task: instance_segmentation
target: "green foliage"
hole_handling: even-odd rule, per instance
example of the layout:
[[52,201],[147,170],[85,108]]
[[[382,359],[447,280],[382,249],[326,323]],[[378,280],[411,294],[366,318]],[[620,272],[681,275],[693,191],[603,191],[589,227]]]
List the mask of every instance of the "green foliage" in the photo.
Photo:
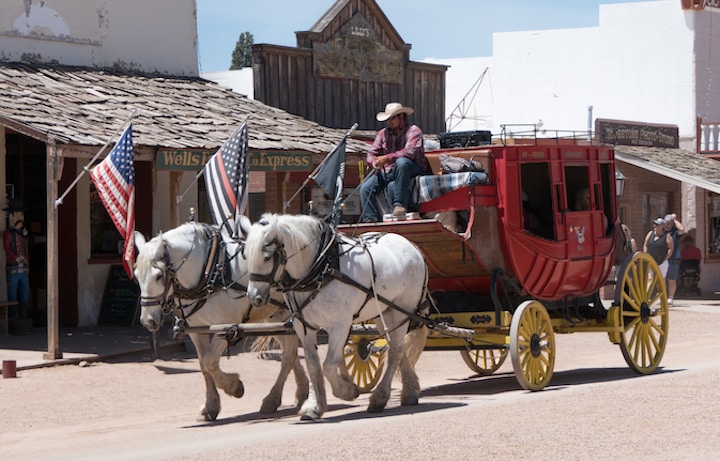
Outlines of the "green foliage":
[[246,67],[252,67],[252,46],[254,43],[254,38],[252,34],[248,32],[242,32],[239,36],[236,46],[232,54],[232,58],[230,70],[237,70]]

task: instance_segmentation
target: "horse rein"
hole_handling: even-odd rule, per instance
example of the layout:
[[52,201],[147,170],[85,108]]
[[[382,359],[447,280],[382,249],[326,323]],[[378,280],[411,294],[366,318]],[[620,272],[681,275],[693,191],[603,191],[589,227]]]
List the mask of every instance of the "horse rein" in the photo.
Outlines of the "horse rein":
[[[209,235],[211,239],[211,248],[206,261],[205,267],[196,287],[192,289],[188,289],[182,286],[178,280],[176,274],[180,270],[194,250],[197,242],[197,238],[193,241],[193,245],[184,257],[179,265],[175,268],[170,256],[167,241],[163,239],[163,254],[162,259],[152,263],[153,267],[162,271],[164,282],[164,290],[162,294],[155,296],[141,296],[140,303],[141,307],[162,306],[164,316],[175,311],[179,311],[181,317],[186,318],[192,315],[203,306],[207,298],[213,292],[219,270],[215,270],[218,263],[219,256],[222,251],[218,251],[218,234],[215,230],[211,230]],[[185,306],[179,301],[183,299],[190,299],[195,301]],[[185,316],[184,308],[193,306],[192,311]],[[160,261],[165,264],[164,270],[160,266]],[[171,286],[173,287],[173,292],[169,295]],[[172,302],[177,299],[177,303]]]
[[322,232],[321,235],[322,241],[318,249],[318,253],[314,259],[314,262],[303,279],[296,280],[292,279],[284,269],[291,258],[299,254],[310,246],[317,238],[306,244],[291,256],[287,256],[283,243],[275,239],[264,246],[267,247],[274,245],[275,249],[273,253],[273,266],[269,274],[249,273],[249,281],[262,282],[270,284],[270,286],[283,293],[293,290],[298,291],[306,291],[309,289],[315,289],[318,280],[322,280],[322,274],[325,270],[328,257],[331,249],[336,248],[335,241],[336,232],[330,227],[320,223]]

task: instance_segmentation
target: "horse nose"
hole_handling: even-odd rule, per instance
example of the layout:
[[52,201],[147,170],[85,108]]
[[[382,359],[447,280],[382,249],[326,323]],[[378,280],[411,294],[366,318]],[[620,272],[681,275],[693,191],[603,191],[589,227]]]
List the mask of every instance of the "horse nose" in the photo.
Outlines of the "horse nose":
[[262,296],[260,295],[256,295],[253,300],[253,302],[256,307],[260,307],[264,305],[265,304]]
[[151,318],[141,318],[141,322],[145,328],[151,332],[156,332],[159,328],[159,326],[155,319]]

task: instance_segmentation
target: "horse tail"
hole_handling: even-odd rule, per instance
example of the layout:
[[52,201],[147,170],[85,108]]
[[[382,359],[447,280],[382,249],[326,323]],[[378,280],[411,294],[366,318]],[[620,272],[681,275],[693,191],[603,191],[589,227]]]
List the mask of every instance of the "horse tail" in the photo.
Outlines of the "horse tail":
[[427,326],[423,325],[408,332],[404,338],[404,353],[406,358],[412,367],[414,367],[425,347],[429,331]]
[[270,350],[277,349],[280,347],[279,343],[275,340],[274,336],[260,336],[254,339],[250,348],[250,352],[257,353],[261,354]]
[[[424,349],[429,332],[427,324],[420,321],[411,321],[410,329],[404,338],[404,353],[411,366],[414,367]],[[430,306],[434,306],[434,302],[428,291],[427,285],[429,274],[426,266],[425,275],[425,279],[422,297],[417,313],[423,316],[427,316],[430,310]]]

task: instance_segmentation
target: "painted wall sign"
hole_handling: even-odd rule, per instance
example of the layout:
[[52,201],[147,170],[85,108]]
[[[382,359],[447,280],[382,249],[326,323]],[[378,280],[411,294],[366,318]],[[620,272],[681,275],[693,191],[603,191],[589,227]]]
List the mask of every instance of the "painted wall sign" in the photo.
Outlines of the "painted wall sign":
[[314,71],[317,76],[351,79],[358,79],[362,81],[370,81],[387,82],[399,84],[403,82],[403,52],[389,49],[379,40],[377,34],[365,17],[358,12],[334,34],[326,43],[314,43],[313,64]]
[[595,123],[595,133],[601,143],[616,145],[626,145],[679,148],[679,130],[678,126],[674,125],[652,124],[639,122],[612,120],[602,119],[597,119]]
[[[250,170],[259,171],[310,171],[313,166],[312,154],[301,152],[250,152]],[[181,171],[199,171],[216,151],[205,150],[168,150],[162,149],[157,152],[156,159],[156,168],[160,170]]]

